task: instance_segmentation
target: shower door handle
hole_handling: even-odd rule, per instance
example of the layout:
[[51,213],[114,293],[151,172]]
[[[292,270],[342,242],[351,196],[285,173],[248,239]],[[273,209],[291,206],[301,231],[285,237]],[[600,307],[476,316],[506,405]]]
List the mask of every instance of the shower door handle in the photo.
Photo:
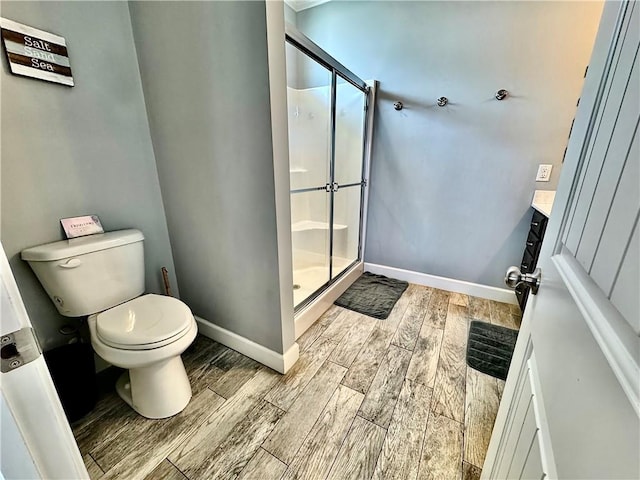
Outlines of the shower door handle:
[[331,191],[333,192],[337,192],[339,188],[339,184],[337,182],[333,182]]

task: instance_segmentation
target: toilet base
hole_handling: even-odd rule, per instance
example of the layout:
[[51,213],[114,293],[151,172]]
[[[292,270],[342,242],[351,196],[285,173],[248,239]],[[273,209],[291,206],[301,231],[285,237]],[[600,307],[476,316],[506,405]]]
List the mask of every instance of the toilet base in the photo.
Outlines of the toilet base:
[[144,367],[134,368],[124,372],[116,383],[116,390],[119,396],[138,413],[146,418],[157,419],[170,417],[179,413],[185,408],[191,399],[192,393],[190,384],[181,357],[177,356]]

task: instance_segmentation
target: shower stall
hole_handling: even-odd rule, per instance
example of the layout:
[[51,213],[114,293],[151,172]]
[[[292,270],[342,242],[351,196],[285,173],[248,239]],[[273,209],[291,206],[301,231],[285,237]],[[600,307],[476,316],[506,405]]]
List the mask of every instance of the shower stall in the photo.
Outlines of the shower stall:
[[[289,155],[294,304],[297,322],[299,315],[320,301],[330,291],[337,297],[362,270],[363,234],[366,182],[370,134],[375,86],[371,87],[293,27],[287,25],[286,34],[287,89],[289,132]],[[336,299],[324,299],[324,309]]]

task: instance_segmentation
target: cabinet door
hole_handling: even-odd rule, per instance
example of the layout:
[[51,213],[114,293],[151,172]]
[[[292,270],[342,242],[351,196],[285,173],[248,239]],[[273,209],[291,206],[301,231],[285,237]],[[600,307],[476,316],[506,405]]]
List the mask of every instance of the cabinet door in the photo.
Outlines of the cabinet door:
[[531,223],[530,232],[532,232],[541,240],[542,240],[546,227],[548,219],[545,215],[541,213],[536,210],[534,210]]

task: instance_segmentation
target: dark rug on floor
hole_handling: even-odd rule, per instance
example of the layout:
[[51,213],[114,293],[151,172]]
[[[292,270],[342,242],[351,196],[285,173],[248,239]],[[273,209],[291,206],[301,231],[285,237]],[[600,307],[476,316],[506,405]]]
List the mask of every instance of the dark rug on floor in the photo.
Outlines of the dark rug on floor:
[[359,313],[379,319],[386,319],[389,315],[396,303],[408,286],[408,282],[402,281],[370,273],[365,271],[335,302],[336,305],[355,311]]
[[469,332],[466,357],[469,366],[479,371],[500,379],[505,380],[509,369],[518,333],[519,331],[479,321],[472,321]]

